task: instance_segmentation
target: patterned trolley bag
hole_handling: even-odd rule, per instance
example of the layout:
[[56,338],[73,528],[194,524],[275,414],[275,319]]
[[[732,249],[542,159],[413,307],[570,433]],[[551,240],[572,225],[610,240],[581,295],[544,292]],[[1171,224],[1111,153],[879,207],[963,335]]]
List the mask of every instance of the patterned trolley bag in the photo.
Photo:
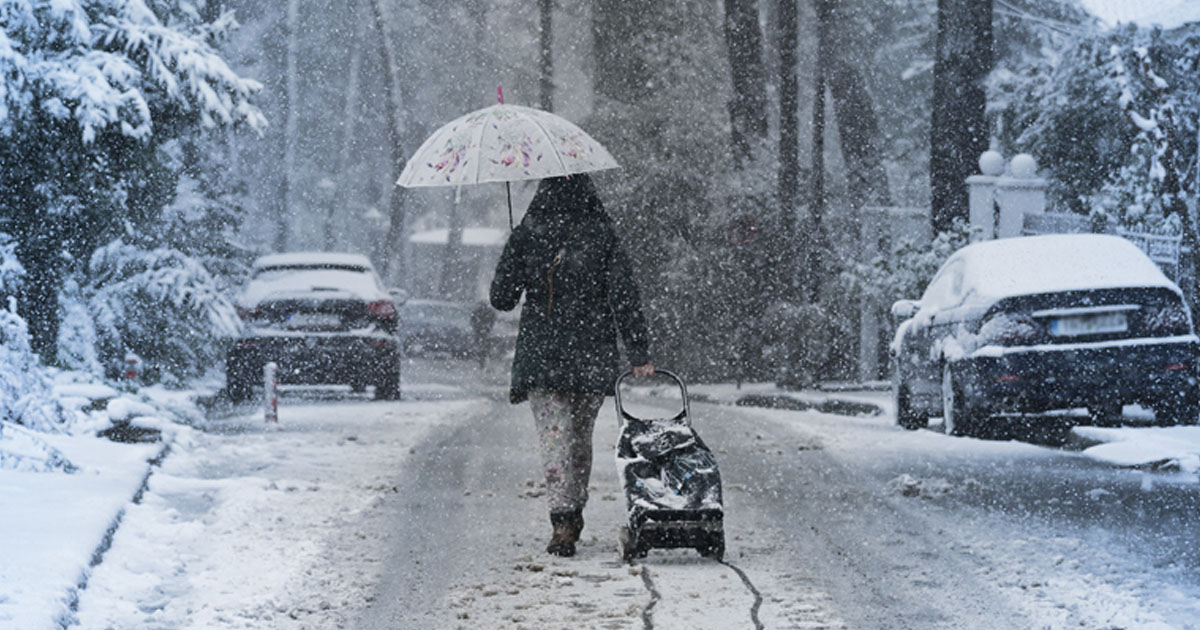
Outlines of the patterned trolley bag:
[[656,374],[672,379],[679,385],[683,408],[674,417],[657,419],[640,419],[626,412],[622,405],[621,384],[632,372],[626,372],[616,380],[615,401],[620,431],[616,451],[618,474],[623,483],[629,522],[621,528],[622,557],[627,561],[645,557],[651,548],[694,548],[703,556],[722,560],[725,548],[721,480],[716,458],[691,425],[690,407],[685,382],[677,375],[667,370],[656,370]]

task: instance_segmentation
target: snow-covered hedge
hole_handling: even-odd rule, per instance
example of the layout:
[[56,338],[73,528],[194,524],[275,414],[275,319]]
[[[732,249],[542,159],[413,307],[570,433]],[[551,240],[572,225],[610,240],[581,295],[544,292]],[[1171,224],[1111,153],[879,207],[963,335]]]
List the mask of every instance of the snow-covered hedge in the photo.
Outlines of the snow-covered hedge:
[[170,383],[178,383],[188,377],[200,375],[222,357],[222,341],[238,333],[240,323],[224,285],[197,260],[174,249],[143,249],[118,240],[97,250],[90,261],[88,273],[87,300],[94,318],[100,357],[106,369],[112,369],[131,351],[143,360],[149,379],[157,377]]

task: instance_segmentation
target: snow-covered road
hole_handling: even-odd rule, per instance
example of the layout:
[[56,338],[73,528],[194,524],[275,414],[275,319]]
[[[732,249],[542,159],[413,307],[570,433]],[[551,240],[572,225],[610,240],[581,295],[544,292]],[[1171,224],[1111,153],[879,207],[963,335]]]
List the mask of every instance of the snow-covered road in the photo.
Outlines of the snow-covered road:
[[[126,628],[363,628],[756,628],[1200,628],[1200,487],[1191,473],[1116,467],[1071,450],[898,430],[886,416],[864,417],[693,404],[696,427],[717,453],[726,487],[727,566],[701,558],[693,551],[655,551],[632,567],[619,562],[616,529],[624,518],[611,447],[617,432],[611,401],[601,412],[587,525],[577,558],[552,558],[543,551],[549,533],[528,408],[510,406],[464,368],[449,387],[428,386],[421,400],[381,404],[339,394],[328,400],[285,399],[280,430],[263,430],[256,415],[212,423],[216,430],[186,436],[152,479],[142,504],[131,508],[79,603],[80,627],[90,630]],[[666,409],[669,401],[642,401]]]

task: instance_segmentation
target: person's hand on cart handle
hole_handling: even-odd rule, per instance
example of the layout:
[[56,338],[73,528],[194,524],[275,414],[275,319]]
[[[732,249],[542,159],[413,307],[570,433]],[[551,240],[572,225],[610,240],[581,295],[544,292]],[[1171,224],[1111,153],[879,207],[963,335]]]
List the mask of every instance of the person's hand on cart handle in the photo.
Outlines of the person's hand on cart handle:
[[632,370],[634,376],[639,377],[649,377],[655,375],[655,369],[653,363],[649,363],[639,366],[634,366]]

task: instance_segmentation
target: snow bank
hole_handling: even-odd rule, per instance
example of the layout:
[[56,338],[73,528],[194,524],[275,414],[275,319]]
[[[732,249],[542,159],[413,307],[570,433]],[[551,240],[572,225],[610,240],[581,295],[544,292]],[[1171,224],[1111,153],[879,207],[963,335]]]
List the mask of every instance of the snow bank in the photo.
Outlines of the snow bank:
[[1188,426],[1184,427],[1118,428],[1105,428],[1082,426],[1074,429],[1074,433],[1085,439],[1102,443],[1084,450],[1083,455],[1096,460],[1124,467],[1150,467],[1192,473],[1200,472],[1200,427]]

